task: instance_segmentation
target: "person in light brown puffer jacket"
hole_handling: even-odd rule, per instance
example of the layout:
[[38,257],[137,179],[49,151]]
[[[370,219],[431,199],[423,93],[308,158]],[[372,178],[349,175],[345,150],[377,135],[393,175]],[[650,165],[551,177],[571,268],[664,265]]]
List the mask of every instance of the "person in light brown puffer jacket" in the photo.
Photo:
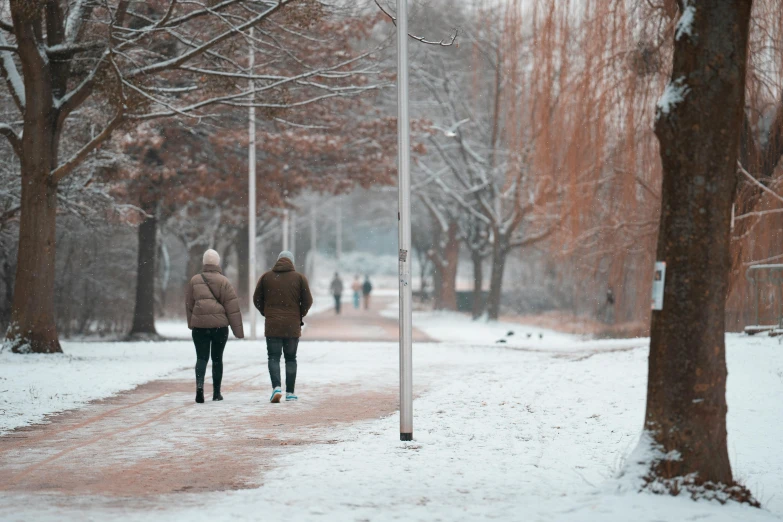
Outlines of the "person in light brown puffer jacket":
[[228,338],[229,325],[236,338],[244,338],[242,318],[237,294],[228,280],[221,272],[219,254],[211,249],[206,251],[203,257],[203,271],[191,279],[186,290],[186,307],[188,327],[192,330],[192,337],[196,348],[197,360],[195,371],[197,388],[196,402],[204,403],[203,391],[206,368],[211,354],[212,359],[213,401],[223,400],[220,390],[223,371],[222,355]]

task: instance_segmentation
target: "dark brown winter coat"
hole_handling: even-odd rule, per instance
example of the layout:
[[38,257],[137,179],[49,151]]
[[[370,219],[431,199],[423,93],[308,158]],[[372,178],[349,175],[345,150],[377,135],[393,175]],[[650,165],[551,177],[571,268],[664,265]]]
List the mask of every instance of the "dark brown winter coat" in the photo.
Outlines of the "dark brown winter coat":
[[265,337],[301,338],[301,323],[312,305],[313,301],[308,282],[305,276],[295,271],[292,261],[286,258],[281,258],[275,265],[271,271],[265,273],[259,280],[253,298],[254,305],[265,318]]
[[[234,289],[226,277],[222,275],[220,266],[208,264],[203,266],[203,272],[192,277],[186,289],[186,308],[188,325],[189,329],[198,328],[218,328],[230,326],[235,337],[244,338],[242,319],[238,297]],[[207,282],[203,281],[205,276]]]

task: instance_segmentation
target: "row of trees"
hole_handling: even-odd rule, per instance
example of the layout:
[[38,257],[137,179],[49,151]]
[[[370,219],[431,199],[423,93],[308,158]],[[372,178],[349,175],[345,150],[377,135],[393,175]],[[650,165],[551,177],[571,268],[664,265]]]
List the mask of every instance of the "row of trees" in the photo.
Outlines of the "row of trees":
[[[553,285],[570,294],[574,312],[597,315],[607,290],[612,290],[616,321],[649,324],[650,267],[654,263],[660,211],[662,172],[654,126],[655,101],[664,90],[673,53],[672,38],[682,7],[674,0],[657,4],[592,1],[582,7],[548,2],[512,2],[502,9],[475,3],[459,10],[434,2],[415,17],[425,27],[461,26],[461,48],[444,51],[429,47],[418,53],[413,73],[415,110],[429,125],[425,153],[414,158],[419,219],[430,223],[417,239],[433,268],[436,307],[456,307],[455,279],[461,259],[471,261],[474,286],[474,316],[498,317],[507,259],[533,249],[547,252],[555,264]],[[782,12],[779,3],[759,0],[753,6],[747,81],[739,161],[743,170],[733,204],[732,255],[727,316],[732,328],[741,327],[748,318],[749,287],[744,277],[747,265],[781,259],[778,163],[783,152],[781,133],[783,95]],[[478,292],[490,288],[486,309]]]
[[[651,268],[656,259],[667,263],[663,310],[652,312],[647,409],[642,447],[649,458],[645,486],[656,491],[689,489],[697,496],[717,489],[754,504],[749,492],[733,479],[726,444],[726,370],[724,338],[727,300],[739,309],[746,307],[744,266],[781,259],[779,165],[783,150],[783,11],[779,2],[670,0],[657,3],[595,1],[578,3],[509,2],[506,7],[470,11],[481,14],[465,21],[462,54],[446,55],[430,49],[413,78],[433,102],[423,108],[433,123],[427,153],[417,159],[417,191],[422,213],[430,215],[433,233],[430,255],[436,276],[437,306],[453,308],[455,267],[463,244],[473,261],[476,290],[480,289],[484,256],[491,260],[489,317],[497,318],[504,263],[510,250],[539,242],[561,261],[560,275],[575,295],[604,294],[596,289],[614,288],[621,319],[649,319]],[[470,63],[472,75],[456,64]],[[471,63],[471,53],[483,58]]]
[[[655,259],[668,263],[663,310],[653,312],[644,444],[652,453],[646,485],[675,491],[683,487],[723,489],[743,500],[753,500],[732,478],[726,445],[726,372],[724,339],[726,298],[748,256],[781,257],[775,225],[783,198],[777,192],[783,113],[782,8],[771,0],[665,0],[661,3],[594,0],[579,3],[517,0],[498,6],[467,5],[447,10],[439,2],[417,19],[429,28],[433,18],[465,28],[460,51],[423,48],[413,75],[419,105],[416,193],[421,212],[430,218],[433,237],[425,253],[435,269],[438,307],[454,307],[457,265],[463,245],[471,255],[476,292],[483,288],[485,259],[490,261],[488,316],[498,318],[506,263],[511,252],[532,245],[547,246],[562,262],[563,280],[577,295],[608,284],[619,288],[617,305],[631,317],[648,313],[649,267]],[[394,179],[389,157],[395,128],[378,99],[375,107],[364,97],[385,85],[372,32],[380,15],[363,16],[312,0],[149,1],[7,0],[0,11],[0,72],[6,85],[0,129],[17,161],[0,166],[0,177],[22,180],[1,185],[0,242],[18,222],[18,259],[7,344],[16,351],[59,351],[54,315],[56,215],[138,220],[137,294],[133,333],[154,333],[154,288],[158,226],[171,226],[181,238],[192,264],[207,245],[241,241],[245,156],[244,109],[260,108],[262,181],[259,204],[268,209],[282,208],[303,188],[334,192]],[[67,253],[64,265],[77,266],[81,255]],[[5,292],[9,293],[9,269],[3,265]],[[62,291],[90,295],[90,287]]]
[[[228,228],[240,224],[247,202],[242,200],[246,162],[246,108],[256,107],[260,117],[261,166],[259,208],[280,209],[302,188],[335,192],[391,179],[386,140],[394,133],[394,121],[377,112],[363,95],[370,95],[389,82],[379,67],[379,38],[370,36],[383,14],[327,5],[315,0],[226,0],[218,2],[54,0],[35,2],[8,0],[0,10],[0,72],[6,88],[0,130],[16,160],[2,173],[6,176],[20,175],[21,183],[4,184],[21,188],[5,197],[1,223],[18,225],[18,253],[14,279],[14,299],[5,344],[15,351],[60,351],[54,314],[56,217],[63,212],[62,202],[100,214],[94,205],[80,201],[95,194],[112,205],[113,217],[139,221],[138,279],[134,333],[153,333],[154,271],[158,224],[177,222],[176,229],[191,252],[201,251]],[[213,226],[187,226],[202,217]]]

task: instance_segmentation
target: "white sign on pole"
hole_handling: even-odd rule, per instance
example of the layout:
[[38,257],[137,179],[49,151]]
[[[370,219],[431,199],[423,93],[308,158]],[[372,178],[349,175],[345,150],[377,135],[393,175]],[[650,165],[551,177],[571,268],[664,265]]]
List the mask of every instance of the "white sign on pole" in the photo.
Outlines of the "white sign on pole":
[[664,294],[664,289],[666,270],[666,263],[658,260],[655,264],[654,276],[652,287],[652,310],[663,310]]

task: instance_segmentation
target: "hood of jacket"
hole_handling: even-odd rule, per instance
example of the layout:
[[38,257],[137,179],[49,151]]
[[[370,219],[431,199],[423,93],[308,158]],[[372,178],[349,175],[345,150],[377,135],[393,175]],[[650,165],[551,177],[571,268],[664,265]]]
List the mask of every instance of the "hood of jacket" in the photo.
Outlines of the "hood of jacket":
[[204,264],[203,267],[202,272],[208,273],[212,272],[216,272],[217,273],[222,274],[222,271],[219,265],[211,264]]
[[272,269],[272,271],[278,273],[296,271],[293,263],[290,259],[286,258],[280,258],[276,263]]

